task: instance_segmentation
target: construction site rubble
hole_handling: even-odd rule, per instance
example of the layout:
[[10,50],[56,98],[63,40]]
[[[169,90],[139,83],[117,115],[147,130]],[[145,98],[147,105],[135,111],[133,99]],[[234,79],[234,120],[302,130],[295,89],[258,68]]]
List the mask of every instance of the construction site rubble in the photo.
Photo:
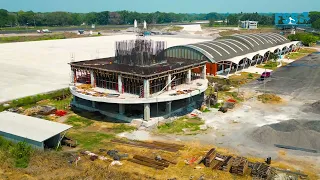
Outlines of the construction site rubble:
[[230,172],[238,175],[244,175],[244,174],[246,171],[248,167],[248,162],[246,158],[242,157],[239,157],[235,158],[232,164]]

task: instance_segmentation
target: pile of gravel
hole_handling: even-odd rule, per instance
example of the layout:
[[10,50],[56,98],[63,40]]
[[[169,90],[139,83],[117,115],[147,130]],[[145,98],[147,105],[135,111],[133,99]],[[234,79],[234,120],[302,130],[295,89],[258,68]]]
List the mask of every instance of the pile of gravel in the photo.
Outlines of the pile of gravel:
[[317,101],[311,104],[306,105],[306,107],[304,109],[305,112],[311,112],[316,114],[320,114],[320,101]]
[[298,147],[302,148],[320,150],[320,120],[311,121],[301,120],[300,121],[294,120],[286,121],[274,124],[262,126],[253,131],[250,135],[252,139],[260,143],[271,145],[278,144]]

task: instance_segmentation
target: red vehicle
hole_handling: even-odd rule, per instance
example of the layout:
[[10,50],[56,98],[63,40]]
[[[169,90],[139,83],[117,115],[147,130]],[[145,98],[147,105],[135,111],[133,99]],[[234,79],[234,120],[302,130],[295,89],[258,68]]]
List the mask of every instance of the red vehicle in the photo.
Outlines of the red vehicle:
[[270,78],[271,76],[271,72],[263,72],[260,77],[259,80],[262,81],[267,78]]

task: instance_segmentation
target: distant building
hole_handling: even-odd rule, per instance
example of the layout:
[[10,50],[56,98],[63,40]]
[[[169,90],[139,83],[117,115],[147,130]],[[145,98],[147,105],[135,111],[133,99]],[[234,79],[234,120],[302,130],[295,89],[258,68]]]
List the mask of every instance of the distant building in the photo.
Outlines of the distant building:
[[252,21],[246,20],[248,21],[241,21],[241,27],[247,29],[257,29],[258,21]]

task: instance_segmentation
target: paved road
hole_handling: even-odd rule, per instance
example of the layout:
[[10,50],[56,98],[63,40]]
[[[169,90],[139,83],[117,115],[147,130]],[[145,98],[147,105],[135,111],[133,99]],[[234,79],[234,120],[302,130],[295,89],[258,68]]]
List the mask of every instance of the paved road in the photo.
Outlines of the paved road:
[[[301,59],[294,62],[284,67],[280,68],[273,72],[272,78],[265,82],[265,88],[266,92],[270,92],[278,94],[287,95],[291,95],[294,99],[299,100],[306,100],[308,101],[319,100],[320,96],[320,52],[314,53]],[[245,88],[253,88],[259,91],[264,91],[264,83],[256,81],[244,87]]]
[[[67,87],[70,81],[70,67],[68,64],[71,60],[71,55],[73,52],[76,61],[86,60],[90,59],[114,56],[114,45],[116,41],[135,39],[137,37],[133,34],[125,34],[123,35],[106,36],[58,40],[38,41],[30,42],[12,43],[0,44],[0,88],[0,103],[4,101],[45,92]],[[169,37],[161,36],[151,36],[150,39],[157,41],[161,40],[167,42],[167,47],[179,45],[189,44],[207,41],[206,39],[177,38],[173,36]]]

